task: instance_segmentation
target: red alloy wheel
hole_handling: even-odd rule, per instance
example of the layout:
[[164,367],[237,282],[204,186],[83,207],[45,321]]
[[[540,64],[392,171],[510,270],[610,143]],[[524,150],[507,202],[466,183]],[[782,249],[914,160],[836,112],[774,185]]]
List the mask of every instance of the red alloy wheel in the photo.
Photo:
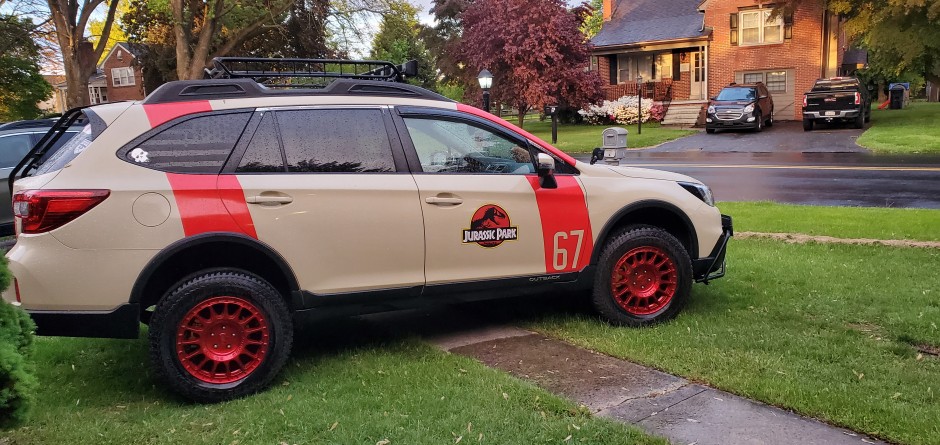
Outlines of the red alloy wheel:
[[240,297],[219,296],[210,298],[202,302],[185,314],[177,330],[176,345],[177,357],[187,372],[200,381],[212,384],[225,384],[235,382],[248,376],[263,362],[267,354],[270,340],[268,323],[263,314],[254,304]]
[[611,280],[611,291],[614,299],[621,308],[632,315],[644,316],[656,313],[669,304],[676,292],[678,276],[674,261],[660,248],[649,246],[644,246],[632,249],[620,258],[616,263],[612,271]]

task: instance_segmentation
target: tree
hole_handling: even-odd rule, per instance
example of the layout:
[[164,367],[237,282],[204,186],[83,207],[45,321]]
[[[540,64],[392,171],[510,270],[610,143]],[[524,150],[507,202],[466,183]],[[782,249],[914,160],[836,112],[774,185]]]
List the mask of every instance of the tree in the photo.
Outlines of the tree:
[[590,0],[585,6],[583,10],[587,15],[581,27],[581,30],[588,39],[593,38],[601,29],[603,22],[603,0]]
[[[110,0],[110,4],[103,0],[82,0],[80,5],[79,0],[47,0],[65,71],[67,88],[66,103],[68,108],[90,104],[88,86],[88,79],[95,73],[97,64],[107,44],[117,8],[118,0]],[[107,5],[107,10],[97,44],[92,44],[86,37],[85,32],[92,15],[101,5]]]
[[3,14],[0,18],[0,40],[3,44],[0,48],[0,121],[32,119],[40,115],[38,104],[51,94],[52,88],[40,74],[38,63],[40,57],[39,47],[33,40],[30,34],[35,25],[31,20]]
[[[850,39],[869,51],[869,69],[874,77],[898,78],[910,73],[922,76],[935,85],[940,85],[940,0],[831,0],[825,4],[830,11],[845,18],[845,28]],[[804,3],[819,2],[823,0],[789,0],[777,6],[782,10],[793,9]]]
[[534,107],[550,104],[579,107],[600,98],[602,82],[596,72],[587,71],[591,49],[579,29],[583,15],[577,11],[568,11],[563,0],[476,0],[461,16],[464,28],[460,43],[460,54],[475,73],[486,67],[494,74],[492,94],[495,101],[509,104],[518,110],[518,125],[522,126],[525,114]]
[[434,88],[436,77],[435,69],[430,60],[429,52],[423,41],[422,34],[424,27],[418,20],[418,8],[405,1],[399,0],[389,5],[391,12],[383,16],[379,29],[372,42],[371,58],[399,63],[410,60],[417,60],[419,68],[417,77],[408,81],[427,88]]
[[[118,24],[118,27],[112,26],[103,52],[97,62],[100,64],[116,43],[127,41],[127,36],[120,25],[121,19],[128,11],[129,1],[118,2],[118,8],[115,15],[115,19]],[[101,40],[102,34],[105,24],[103,19],[99,18],[90,20],[89,27],[89,40],[94,46]]]

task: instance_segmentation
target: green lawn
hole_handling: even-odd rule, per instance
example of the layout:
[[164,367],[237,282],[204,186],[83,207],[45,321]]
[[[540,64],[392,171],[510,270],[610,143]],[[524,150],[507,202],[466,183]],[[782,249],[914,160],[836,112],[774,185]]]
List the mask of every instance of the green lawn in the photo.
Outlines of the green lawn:
[[940,103],[912,102],[909,107],[901,110],[872,110],[872,126],[858,138],[857,143],[876,152],[883,153],[940,153]]
[[[940,351],[940,249],[811,244],[799,245],[767,240],[733,240],[729,247],[727,276],[706,286],[694,285],[692,303],[675,321],[647,329],[615,328],[588,314],[550,315],[531,323],[528,327],[591,349],[644,364],[749,397],[904,444],[940,444],[940,357],[917,349]],[[718,203],[723,212],[733,216],[736,231],[798,232],[847,238],[851,237],[938,240],[940,210],[927,210],[813,207],[758,203],[725,203]]]
[[594,417],[574,405],[534,386],[460,356],[447,354],[410,339],[393,339],[377,344],[383,333],[362,333],[369,328],[349,322],[319,329],[322,333],[299,344],[287,366],[270,390],[245,399],[214,405],[184,403],[155,384],[148,369],[147,344],[139,341],[39,338],[36,359],[42,388],[29,422],[17,429],[0,432],[0,444],[46,444],[93,443],[134,444],[170,443],[189,444],[376,444],[388,439],[388,444],[508,444],[512,443],[667,444],[664,440],[651,438],[630,427]]
[[[601,145],[601,137],[602,131],[611,126],[579,124],[559,124],[558,131],[558,142],[554,146],[568,153],[589,153],[596,147]],[[628,133],[627,142],[629,148],[639,148],[655,146],[661,143],[697,133],[696,131],[663,127],[656,123],[643,123],[642,128],[642,134],[637,134],[637,125],[619,126],[627,129]],[[524,129],[548,142],[551,142],[551,121],[526,120]]]
[[742,231],[792,233],[832,236],[846,238],[901,239],[927,241],[940,241],[940,210],[916,209],[860,208],[830,207],[779,204],[768,202],[719,202],[718,206],[722,212],[732,216],[735,230]]

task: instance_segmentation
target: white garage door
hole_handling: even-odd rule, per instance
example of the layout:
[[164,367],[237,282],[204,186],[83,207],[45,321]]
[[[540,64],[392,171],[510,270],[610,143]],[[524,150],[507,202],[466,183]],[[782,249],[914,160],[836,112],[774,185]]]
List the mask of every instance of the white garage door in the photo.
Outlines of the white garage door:
[[763,82],[770,92],[774,102],[774,120],[793,120],[795,115],[794,102],[795,98],[794,89],[794,70],[790,69],[778,69],[776,70],[739,71],[735,73],[735,82],[740,83],[748,83]]

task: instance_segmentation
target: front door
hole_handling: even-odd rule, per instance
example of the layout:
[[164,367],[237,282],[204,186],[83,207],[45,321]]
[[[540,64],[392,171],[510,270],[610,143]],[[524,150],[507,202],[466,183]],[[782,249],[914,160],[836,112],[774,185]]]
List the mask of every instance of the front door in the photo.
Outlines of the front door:
[[559,280],[559,274],[579,270],[587,265],[592,239],[581,185],[574,176],[559,174],[559,188],[545,189],[540,187],[531,158],[536,151],[525,139],[485,124],[451,117],[414,115],[402,119],[411,144],[421,165],[413,175],[418,186],[425,221],[426,261],[426,277],[428,285],[516,278],[529,279],[544,274]]
[[706,75],[705,52],[701,50],[697,50],[692,53],[691,78],[691,82],[690,99],[697,100],[705,99],[705,83]]
[[306,108],[265,111],[234,172],[245,194],[248,210],[258,238],[281,254],[292,267],[302,289],[318,295],[420,287],[424,284],[424,231],[416,184],[404,164],[398,167],[391,146],[386,127],[385,112],[379,108]]

